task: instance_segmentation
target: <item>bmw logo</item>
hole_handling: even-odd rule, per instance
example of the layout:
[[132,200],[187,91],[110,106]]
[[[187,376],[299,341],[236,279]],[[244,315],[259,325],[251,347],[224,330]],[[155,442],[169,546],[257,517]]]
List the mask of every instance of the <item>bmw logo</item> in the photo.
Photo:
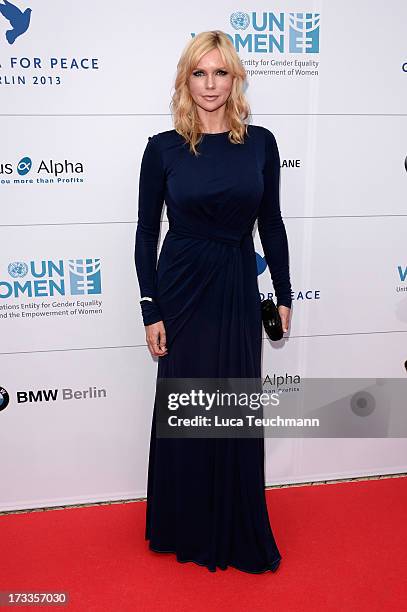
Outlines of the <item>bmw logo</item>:
[[4,388],[0,386],[0,411],[4,410],[6,408],[9,403],[9,396],[8,392]]

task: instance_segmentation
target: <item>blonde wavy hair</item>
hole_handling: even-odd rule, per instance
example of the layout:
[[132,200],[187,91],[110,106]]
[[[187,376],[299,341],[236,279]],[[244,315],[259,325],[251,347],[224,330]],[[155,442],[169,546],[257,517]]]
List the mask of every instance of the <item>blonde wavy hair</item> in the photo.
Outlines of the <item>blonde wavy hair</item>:
[[202,127],[197,110],[196,104],[190,94],[187,82],[192,72],[197,66],[202,56],[213,49],[218,49],[225,65],[233,77],[232,89],[226,104],[225,115],[231,128],[228,135],[229,140],[235,144],[242,144],[247,133],[247,126],[244,122],[250,114],[250,108],[243,92],[243,88],[247,77],[246,71],[231,41],[222,30],[203,31],[189,41],[182,53],[177,66],[177,72],[174,86],[175,90],[171,100],[170,106],[173,116],[174,128],[189,144],[190,149],[195,155],[199,155],[196,146],[202,139]]

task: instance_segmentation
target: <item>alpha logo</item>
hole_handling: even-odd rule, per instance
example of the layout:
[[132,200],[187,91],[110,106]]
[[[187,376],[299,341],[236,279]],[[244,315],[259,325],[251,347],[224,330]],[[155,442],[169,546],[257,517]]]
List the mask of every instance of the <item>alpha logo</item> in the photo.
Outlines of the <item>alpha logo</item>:
[[254,12],[250,14],[242,12],[233,12],[230,17],[230,24],[237,31],[247,30],[251,25],[251,30],[243,35],[237,33],[235,42],[238,50],[244,49],[250,52],[259,52],[263,53],[277,51],[281,53],[287,52],[299,54],[310,53],[319,53],[320,47],[319,43],[320,13],[274,13],[265,11],[258,13]]
[[32,160],[28,157],[24,157],[18,162],[17,167],[17,171],[19,175],[23,176],[27,174],[31,170],[32,166]]
[[7,406],[9,403],[9,395],[7,391],[7,390],[0,386],[0,411],[4,410]]
[[12,280],[0,281],[0,299],[25,297],[36,298],[48,297],[56,295],[90,295],[101,294],[101,264],[99,259],[90,259],[81,259],[59,260],[55,262],[51,260],[31,261],[27,263],[19,261],[12,262],[8,265],[7,270]]
[[30,23],[31,13],[32,12],[31,8],[27,8],[24,12],[18,8],[18,7],[7,0],[4,0],[4,4],[0,4],[0,13],[9,23],[11,29],[7,30],[5,34],[6,40],[10,45],[14,43],[16,39],[27,31]]
[[[42,159],[35,167],[32,159],[28,156],[24,156],[15,164],[8,162],[0,162],[0,183],[6,183],[45,182],[54,182],[54,176],[58,182],[69,182],[68,180],[59,176],[61,175],[76,175],[84,173],[84,165],[80,162],[71,162],[67,160],[60,161],[56,161],[52,159],[46,160]],[[32,172],[36,172],[37,176],[29,179],[28,181],[15,178],[11,180],[7,180],[9,176],[13,175],[15,171],[21,178]],[[83,181],[83,178],[76,178],[72,179],[76,182]]]
[[278,375],[275,373],[271,374],[267,374],[264,376],[262,384],[265,385],[275,386],[277,389],[281,386],[288,386],[301,383],[301,376],[298,374],[294,375],[290,375],[286,372],[285,375]]

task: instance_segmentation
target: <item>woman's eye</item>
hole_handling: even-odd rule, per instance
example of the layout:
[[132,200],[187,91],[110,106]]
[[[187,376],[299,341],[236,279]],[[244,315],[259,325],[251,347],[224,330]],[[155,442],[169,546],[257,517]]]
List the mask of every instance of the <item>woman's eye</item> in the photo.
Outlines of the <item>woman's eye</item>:
[[[192,73],[194,74],[192,75],[196,76],[200,76],[203,72],[204,71],[196,71]],[[221,73],[222,77],[223,76],[227,74],[227,72],[223,70],[219,70],[216,72]]]

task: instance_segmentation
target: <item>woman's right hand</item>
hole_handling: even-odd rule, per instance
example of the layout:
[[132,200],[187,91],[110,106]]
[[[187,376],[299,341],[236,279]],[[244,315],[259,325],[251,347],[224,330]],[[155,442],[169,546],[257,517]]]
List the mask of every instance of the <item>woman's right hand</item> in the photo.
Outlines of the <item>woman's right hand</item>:
[[164,325],[163,321],[158,321],[158,322],[145,326],[146,332],[146,339],[148,347],[152,356],[156,356],[160,357],[165,355],[169,352],[166,347],[166,334]]

